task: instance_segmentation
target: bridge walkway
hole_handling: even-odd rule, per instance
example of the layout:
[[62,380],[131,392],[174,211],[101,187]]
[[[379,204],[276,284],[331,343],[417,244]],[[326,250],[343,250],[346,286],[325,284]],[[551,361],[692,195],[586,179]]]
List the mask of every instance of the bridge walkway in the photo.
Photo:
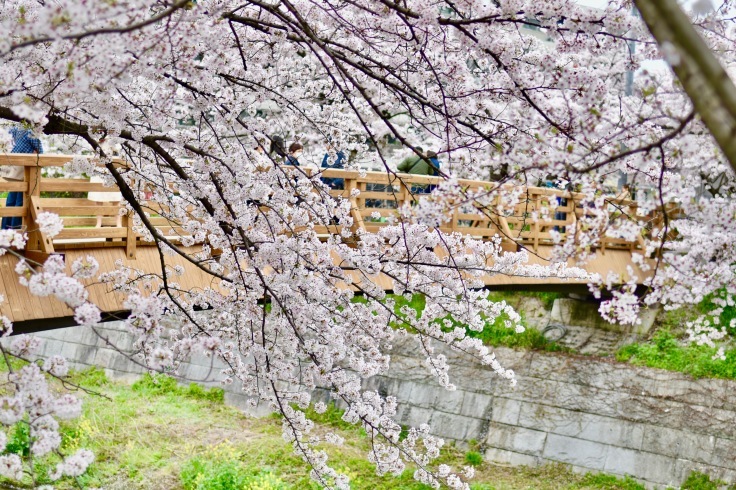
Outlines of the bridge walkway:
[[[50,253],[64,253],[67,268],[78,258],[91,253],[99,261],[101,272],[114,270],[117,262],[150,273],[161,273],[161,258],[157,248],[134,230],[132,217],[124,215],[118,220],[122,209],[119,203],[100,204],[86,198],[87,192],[113,192],[117,189],[85,179],[53,178],[43,176],[52,167],[61,167],[78,155],[0,154],[0,166],[24,166],[24,181],[0,181],[0,191],[24,192],[24,205],[20,207],[0,207],[0,217],[20,216],[29,237],[26,249],[16,253],[41,263]],[[461,179],[456,182],[467,202],[454,205],[452,214],[440,228],[444,232],[455,232],[485,240],[498,236],[505,250],[529,249],[531,263],[546,264],[550,256],[555,232],[564,240],[573,226],[583,222],[591,210],[583,206],[583,194],[555,189],[535,187],[515,188],[505,185],[505,192],[519,194],[518,202],[510,203],[497,196],[499,183]],[[344,189],[330,191],[334,197],[341,196],[350,201],[354,228],[374,232],[387,225],[403,206],[429,197],[419,192],[423,187],[438,185],[443,179],[436,177],[330,169],[323,172],[322,177],[344,179]],[[68,325],[73,312],[67,306],[53,298],[37,298],[18,283],[14,268],[20,258],[15,254],[6,254],[0,258],[0,292],[6,300],[0,305],[0,312],[15,322],[23,322],[31,328],[43,320],[57,319]],[[626,281],[630,266],[640,282],[648,275],[633,264],[631,253],[643,253],[645,235],[632,241],[606,236],[603,232],[594,258],[586,263],[586,271],[606,276],[611,271]],[[623,215],[640,220],[646,230],[652,233],[662,226],[662,214],[659,210],[640,216],[636,200],[606,198],[608,224]],[[490,288],[562,286],[571,282],[553,278],[529,278],[495,275],[484,280]],[[178,256],[164,256],[166,266],[182,265],[187,272],[177,280],[184,289],[196,288],[214,284],[214,278]],[[124,314],[123,295],[111,291],[109,285],[88,283],[89,299],[111,314]],[[156,214],[163,209],[158,203],[149,201],[142,204],[151,212],[151,222],[172,241],[180,240],[187,235],[180,224]],[[40,232],[34,220],[43,211],[55,212],[63,218],[64,229],[53,239]],[[324,238],[337,229],[331,226],[315,226],[315,231]],[[386,277],[377,277],[376,281],[389,290],[392,284]],[[197,253],[198,247],[188,247],[187,252]],[[486,199],[484,205],[471,204]]]

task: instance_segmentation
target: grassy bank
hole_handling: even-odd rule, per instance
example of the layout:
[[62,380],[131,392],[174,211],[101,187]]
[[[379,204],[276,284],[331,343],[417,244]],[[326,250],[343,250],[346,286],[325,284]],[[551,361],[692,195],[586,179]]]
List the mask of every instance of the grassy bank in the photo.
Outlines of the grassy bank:
[[[718,349],[703,345],[687,344],[683,342],[685,323],[711,311],[716,307],[711,298],[707,298],[699,304],[689,308],[664,312],[659,316],[654,333],[651,338],[624,346],[614,354],[618,361],[644,366],[686,373],[696,378],[705,377],[736,379],[736,347],[725,348],[725,359],[715,358]],[[527,328],[525,332],[518,334],[504,325],[507,316],[503,314],[493,322],[487,322],[482,332],[468,331],[470,336],[482,339],[487,345],[508,347],[516,349],[537,350],[555,352],[572,352],[570,349],[545,338],[541,332],[533,328]],[[549,311],[553,302],[559,295],[552,293],[533,293],[491,292],[488,299],[515,304],[522,298],[537,298]],[[397,315],[399,307],[407,305],[421,313],[424,307],[424,298],[420,295],[415,295],[410,301],[400,296],[392,296],[397,304]],[[720,324],[726,325],[731,338],[736,334],[736,329],[729,326],[732,319],[736,318],[736,307],[725,307],[719,316]],[[526,324],[522,312],[522,323]]]
[[[481,339],[486,345],[508,347],[516,349],[523,349],[559,352],[566,352],[571,350],[559,344],[546,339],[540,331],[533,328],[527,328],[523,333],[516,333],[514,329],[506,327],[505,322],[510,318],[504,313],[492,321],[487,321],[483,330],[479,331],[468,330],[467,334],[471,337]],[[389,295],[396,303],[395,312],[401,316],[399,309],[403,306],[409,306],[421,315],[425,305],[425,298],[419,294],[415,294],[410,301],[399,295]],[[511,304],[519,298],[519,293],[491,292],[488,297],[493,301],[499,302],[504,301]],[[552,302],[558,295],[554,293],[525,293],[525,296],[534,297],[540,300],[546,307],[551,309]],[[522,312],[522,324],[526,325]]]
[[[79,481],[85,487],[97,487],[112,490],[144,489],[149,490],[251,490],[314,489],[318,488],[308,477],[309,469],[281,437],[281,421],[273,416],[255,420],[224,404],[222,391],[195,387],[183,388],[166,379],[156,380],[146,377],[131,386],[106,380],[101,371],[93,370],[74,376],[84,385],[99,390],[112,400],[86,395],[83,417],[64,426],[63,450],[87,447],[96,453],[96,461]],[[449,447],[443,454],[441,462],[456,466],[472,464],[478,472],[473,484],[473,490],[569,489],[607,489],[638,490],[644,488],[632,480],[603,475],[578,475],[561,465],[550,465],[538,468],[510,468],[483,463],[478,447],[472,452]],[[342,422],[339,410],[332,409],[318,418],[318,430],[333,430],[346,438],[345,447],[326,447],[335,467],[351,477],[353,488],[376,490],[402,489],[424,490],[429,488],[413,481],[411,469],[399,477],[376,475],[371,464],[364,459],[369,444],[363,431]],[[75,488],[70,481],[57,488]]]

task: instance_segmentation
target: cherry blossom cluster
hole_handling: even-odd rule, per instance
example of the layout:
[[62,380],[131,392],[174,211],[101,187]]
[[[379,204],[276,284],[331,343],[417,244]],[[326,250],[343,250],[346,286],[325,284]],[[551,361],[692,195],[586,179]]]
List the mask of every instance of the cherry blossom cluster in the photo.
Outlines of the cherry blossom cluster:
[[[673,306],[697,302],[719,290],[732,297],[736,244],[733,174],[669,72],[647,71],[643,62],[669,54],[657,46],[627,0],[610,0],[602,10],[586,9],[572,0],[461,0],[441,6],[426,1],[272,2],[119,0],[114,2],[5,0],[0,8],[0,118],[31,127],[36,134],[59,135],[64,152],[93,152],[93,159],[75,159],[65,168],[68,174],[102,175],[121,190],[136,232],[156,245],[162,265],[160,275],[139,269],[132,261],[102,272],[92,256],[68,265],[54,255],[38,270],[20,261],[17,272],[33,294],[56,297],[73,307],[78,324],[94,324],[101,312],[89,302],[83,281],[100,280],[127,297],[128,327],[137,335],[136,354],[149,368],[174,373],[187,356],[200,351],[225,363],[221,382],[237,385],[254,404],[265,404],[284,415],[284,433],[321,484],[345,489],[348,480],[332,469],[317,443],[337,438],[317,435],[304,412],[318,386],[348,410],[345,417],[376,436],[369,457],[381,472],[398,472],[407,464],[415,464],[418,480],[464,489],[470,471],[431,466],[442,444],[424,425],[399,442],[395,400],[361,388],[363,380],[387,372],[395,336],[412,334],[431,374],[446,389],[453,389],[451,365],[436,347],[443,344],[482,363],[513,384],[515,376],[489,348],[467,334],[502,316],[516,332],[523,329],[519,315],[508,304],[490,302],[482,289],[488,277],[558,278],[587,283],[613,292],[600,308],[607,319],[635,323],[641,303]],[[362,229],[359,202],[371,189],[350,188],[331,193],[316,171],[324,154],[345,153],[350,173],[363,165],[383,169],[402,194],[412,189],[396,171],[397,157],[417,155],[418,146],[438,152],[445,182],[389,216],[376,233]],[[510,235],[537,224],[549,227],[562,202],[534,203],[524,189],[539,184],[568,189],[575,220],[548,232],[554,245],[550,260],[538,266],[529,260],[533,250],[506,251],[502,240],[516,242],[499,223],[513,217],[523,224]],[[720,10],[698,10],[692,19],[702,35],[733,71],[734,7],[727,1]],[[594,277],[579,267],[599,254],[605,238],[637,242],[628,277]],[[484,241],[440,230],[455,212],[480,216],[500,231],[496,238]],[[298,166],[285,166],[274,135],[306,146]],[[625,176],[636,195],[636,204],[611,196],[605,180]],[[181,287],[183,263],[211,279],[192,290]],[[0,249],[24,246],[21,233],[2,231]],[[406,299],[423,298],[422,312],[397,305],[386,289]],[[44,214],[37,223],[48,235],[59,231],[59,219]],[[72,476],[88,457],[83,453],[58,471]],[[486,181],[474,191],[459,184],[458,177]],[[118,148],[128,165],[113,165],[109,148]],[[643,300],[635,295],[637,280],[651,289]],[[176,237],[151,224],[165,219]],[[1,464],[16,471],[13,461],[0,460]]]
[[[27,361],[26,365],[16,371],[9,363],[10,372],[6,377],[11,390],[0,399],[0,424],[8,428],[20,424],[28,424],[31,444],[28,460],[24,462],[20,454],[11,453],[0,456],[0,475],[11,480],[22,481],[26,473],[33,474],[33,459],[43,458],[52,454],[61,457],[61,461],[49,476],[53,481],[65,476],[76,477],[81,475],[94,460],[94,456],[90,451],[82,449],[76,453],[64,458],[59,449],[62,441],[58,420],[76,419],[81,413],[81,400],[68,393],[56,394],[48,384],[47,374],[58,379],[64,379],[68,373],[68,367],[65,360],[60,356],[53,356],[40,363],[28,361],[35,357],[40,344],[40,340],[24,335],[14,337],[1,349],[7,363],[10,356]],[[0,452],[4,452],[7,442],[6,432],[0,430]]]

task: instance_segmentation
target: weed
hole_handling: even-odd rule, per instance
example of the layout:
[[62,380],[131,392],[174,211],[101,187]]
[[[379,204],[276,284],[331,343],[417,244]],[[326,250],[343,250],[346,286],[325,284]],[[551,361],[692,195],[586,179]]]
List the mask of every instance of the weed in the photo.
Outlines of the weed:
[[181,387],[173,377],[162,374],[153,375],[146,373],[132,385],[132,390],[140,393],[160,396],[165,395],[183,396],[188,398],[212,402],[220,404],[224,403],[224,391],[220,388],[204,388],[194,383],[189,384],[187,387]]
[[681,487],[682,490],[716,490],[724,483],[719,480],[711,480],[710,476],[706,474],[695,471],[692,471]]
[[72,371],[70,374],[70,381],[86,388],[97,388],[108,385],[109,381],[105,373],[104,369],[93,366],[86,369],[78,371]]
[[736,348],[725,351],[726,360],[713,359],[717,349],[702,345],[682,345],[669,330],[660,330],[652,337],[651,342],[630,344],[621,348],[616,354],[617,360],[634,364],[687,373],[697,378],[702,377],[708,377],[736,379]]
[[472,466],[480,466],[483,462],[483,456],[479,453],[474,451],[470,451],[465,454],[465,462]]
[[287,488],[283,480],[268,470],[253,471],[240,462],[242,455],[229,442],[224,442],[208,449],[202,454],[187,461],[182,468],[180,475],[183,486],[187,490],[283,490]]
[[30,437],[30,428],[28,423],[22,421],[15,424],[12,434],[7,443],[5,452],[17,454],[22,457],[27,457],[30,453],[31,438]]
[[[545,338],[541,332],[532,328],[527,328],[523,333],[517,333],[514,328],[507,327],[506,322],[510,319],[503,313],[492,322],[488,320],[483,330],[479,331],[470,330],[464,325],[449,317],[437,320],[439,324],[449,320],[452,329],[459,326],[465,328],[469,337],[478,338],[488,345],[509,347],[517,349],[525,349],[551,351],[569,351],[569,349],[562,346]],[[411,299],[396,295],[389,295],[395,302],[395,312],[400,318],[404,316],[399,310],[404,306],[408,306],[415,310],[420,317],[427,301],[422,294],[414,294]],[[493,301],[505,301],[511,298],[511,293],[491,292],[488,297]],[[557,298],[557,293],[534,293],[533,295],[550,304]],[[395,325],[400,328],[404,325]],[[516,294],[513,298],[519,298]]]
[[317,423],[345,430],[355,430],[357,426],[343,420],[344,410],[340,409],[333,403],[328,403],[325,411],[321,413],[316,412],[312,406],[305,411],[306,415],[312,420]]
[[612,475],[587,473],[582,479],[581,486],[586,487],[604,490],[645,490],[646,487],[632,478],[628,476],[622,479]]

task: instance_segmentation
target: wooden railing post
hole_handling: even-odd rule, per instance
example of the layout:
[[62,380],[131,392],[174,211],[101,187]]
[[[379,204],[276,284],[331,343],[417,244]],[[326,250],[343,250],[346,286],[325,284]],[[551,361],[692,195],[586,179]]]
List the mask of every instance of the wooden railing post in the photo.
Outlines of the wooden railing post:
[[123,222],[125,227],[127,231],[126,240],[126,254],[127,258],[132,260],[136,258],[136,241],[137,239],[133,229],[133,221],[132,213],[128,212],[123,218]]
[[353,225],[352,229],[354,233],[359,229],[365,230],[365,226],[361,212],[358,203],[357,198],[352,195],[352,191],[357,188],[357,180],[350,178],[351,179],[346,178],[344,181],[344,187],[347,193],[347,197],[351,205],[351,215],[353,219]]
[[38,226],[35,220],[36,210],[34,208],[32,200],[33,197],[40,198],[41,170],[40,166],[25,166],[24,179],[27,184],[27,190],[23,195],[23,201],[27,208],[26,215],[24,221],[28,238],[26,246],[27,250],[41,250],[41,246],[42,239],[38,230]]
[[[38,241],[39,248],[32,248],[28,250],[40,250],[45,253],[48,254],[54,253],[54,247],[51,238],[39,229],[38,229],[33,232],[33,234]],[[37,217],[43,210],[40,200],[40,196],[30,195],[27,205],[30,211],[31,217],[32,218],[31,223],[35,226],[37,226]]]

